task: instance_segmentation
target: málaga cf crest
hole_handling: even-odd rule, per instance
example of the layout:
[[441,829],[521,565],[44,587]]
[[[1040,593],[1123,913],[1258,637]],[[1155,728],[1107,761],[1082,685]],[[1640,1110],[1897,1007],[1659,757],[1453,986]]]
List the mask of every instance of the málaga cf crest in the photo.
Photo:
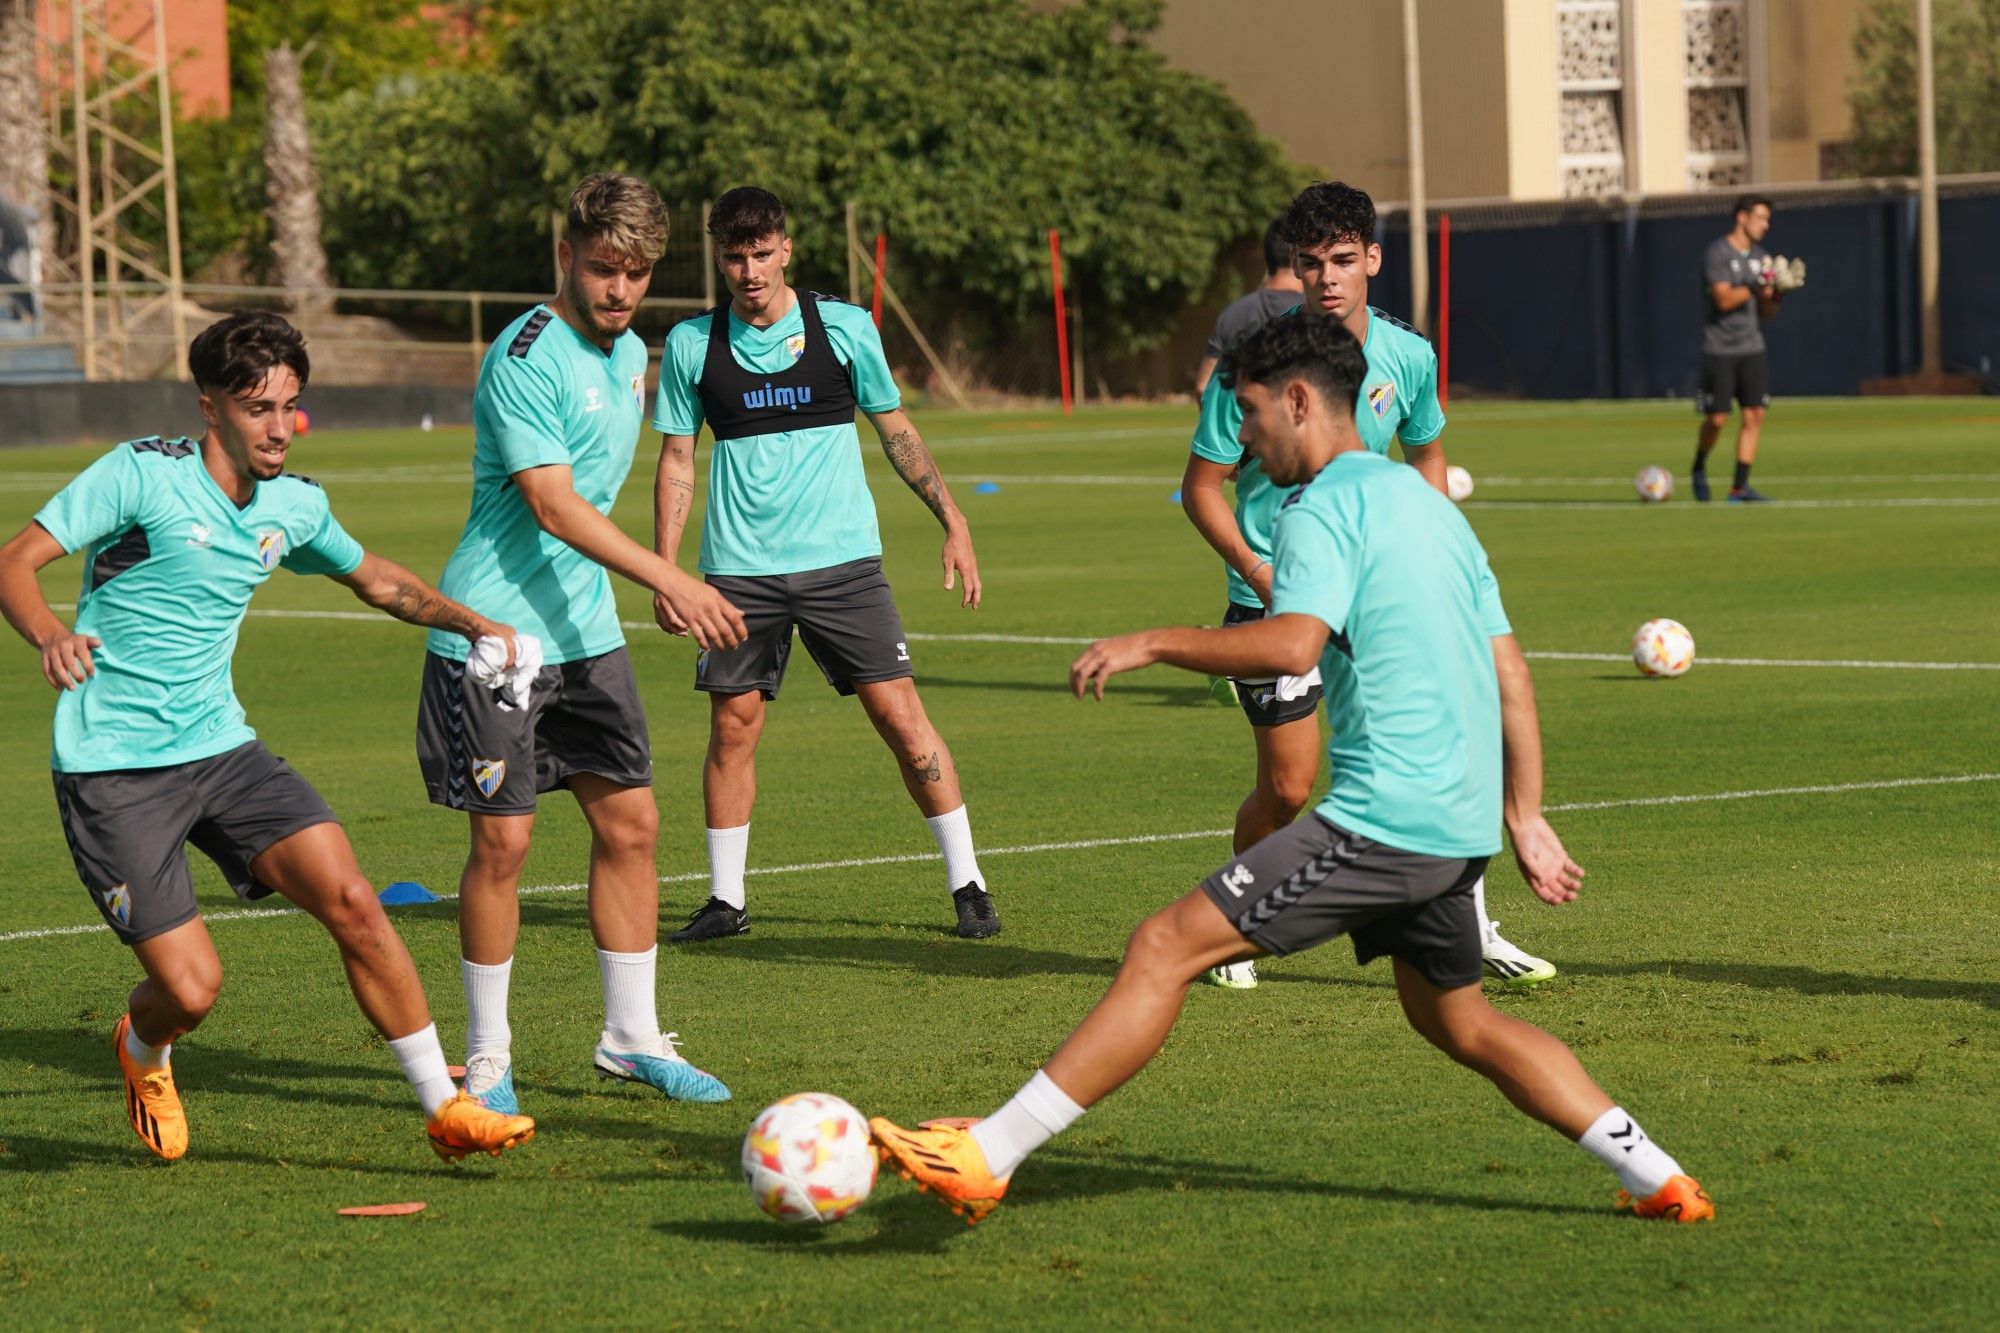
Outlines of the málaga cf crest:
[[472,777],[475,786],[482,796],[491,799],[504,782],[507,766],[505,760],[490,760],[474,758],[471,765]]

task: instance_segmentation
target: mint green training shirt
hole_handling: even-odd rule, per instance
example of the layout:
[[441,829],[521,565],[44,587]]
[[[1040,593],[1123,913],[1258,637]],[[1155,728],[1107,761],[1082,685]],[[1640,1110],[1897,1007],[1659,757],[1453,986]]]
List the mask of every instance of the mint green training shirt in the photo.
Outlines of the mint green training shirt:
[[1278,512],[1273,613],[1312,615],[1332,631],[1320,663],[1329,724],[1331,785],[1317,812],[1340,827],[1409,852],[1451,858],[1487,856],[1500,850],[1502,749],[1498,685],[1491,640],[1511,631],[1486,555],[1460,511],[1414,470],[1370,451],[1341,452],[1309,483],[1290,495]]
[[[699,562],[702,573],[732,576],[778,575],[818,569],[882,554],[874,501],[866,483],[856,426],[842,424],[718,441],[713,445]],[[795,289],[794,307],[769,328],[754,328],[725,306],[731,353],[744,370],[767,375],[788,369],[803,352],[805,329],[797,302],[814,298],[836,360],[848,368],[860,412],[887,413],[902,403],[869,312],[854,305]],[[675,326],[667,336],[653,427],[664,435],[696,436],[704,419],[699,393],[713,316],[704,314]]]
[[[604,655],[626,643],[606,569],[539,527],[513,479],[514,473],[549,465],[569,466],[575,492],[607,517],[629,472],[643,418],[648,357],[642,339],[629,331],[619,336],[608,353],[575,331],[546,306],[536,306],[512,322],[487,349],[474,393],[473,497],[462,537],[439,581],[439,590],[477,612],[540,639],[546,663],[556,664]],[[462,636],[433,629],[426,640],[430,653],[463,662],[472,645]]]
[[[1373,452],[1386,455],[1392,441],[1400,438],[1405,448],[1427,445],[1440,437],[1446,423],[1436,392],[1437,357],[1428,340],[1400,321],[1370,306],[1367,338],[1362,347],[1368,367],[1356,399],[1355,418],[1360,439]],[[1193,454],[1220,464],[1241,464],[1236,485],[1236,514],[1245,542],[1260,559],[1272,560],[1272,533],[1277,509],[1286,494],[1270,482],[1255,459],[1246,457],[1238,437],[1243,413],[1219,374],[1212,376],[1202,397],[1200,418],[1191,446]],[[1232,567],[1228,571],[1228,600],[1247,607],[1262,606],[1256,592]]]
[[155,438],[122,443],[100,458],[42,507],[34,519],[67,552],[88,551],[73,629],[103,642],[92,654],[96,673],[57,700],[51,764],[60,773],[85,773],[170,766],[219,755],[255,738],[232,688],[231,658],[252,594],[279,566],[300,574],[345,575],[360,565],[364,550],[333,518],[326,493],[313,481],[289,474],[256,484],[250,503],[239,509],[210,476],[195,440]]

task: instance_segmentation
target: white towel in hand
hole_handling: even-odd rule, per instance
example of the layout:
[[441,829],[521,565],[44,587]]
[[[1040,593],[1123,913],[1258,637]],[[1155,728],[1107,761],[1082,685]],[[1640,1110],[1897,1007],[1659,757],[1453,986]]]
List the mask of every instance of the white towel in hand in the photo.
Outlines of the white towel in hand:
[[514,639],[514,665],[507,666],[508,644],[501,637],[488,635],[480,638],[473,645],[467,657],[467,673],[476,684],[492,689],[499,693],[501,710],[525,710],[536,675],[543,665],[543,654],[539,639],[531,635],[517,635]]

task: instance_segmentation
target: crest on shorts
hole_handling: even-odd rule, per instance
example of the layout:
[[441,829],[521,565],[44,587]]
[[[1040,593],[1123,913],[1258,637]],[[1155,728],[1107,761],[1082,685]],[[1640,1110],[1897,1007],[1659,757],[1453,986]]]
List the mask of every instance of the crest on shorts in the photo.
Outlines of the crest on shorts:
[[792,360],[796,361],[802,356],[806,343],[806,337],[802,332],[788,337],[785,343],[786,350]]
[[272,570],[283,556],[285,533],[280,529],[265,529],[258,532],[256,552],[261,567],[267,571]]
[[129,927],[131,906],[128,884],[121,883],[101,891],[98,896],[106,913],[120,925]]
[[709,659],[709,650],[703,649],[698,652],[696,667],[697,678],[705,677],[707,667]]
[[1394,383],[1385,381],[1369,387],[1366,395],[1369,406],[1375,416],[1379,419],[1383,418],[1394,403],[1396,395]]
[[507,767],[506,761],[475,758],[471,761],[471,771],[473,783],[482,796],[491,799],[504,783]]

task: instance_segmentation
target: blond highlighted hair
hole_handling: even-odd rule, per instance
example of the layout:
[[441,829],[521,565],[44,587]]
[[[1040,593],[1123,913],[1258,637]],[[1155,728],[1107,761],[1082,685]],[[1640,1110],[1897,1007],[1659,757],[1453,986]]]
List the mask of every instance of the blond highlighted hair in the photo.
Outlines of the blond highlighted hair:
[[602,172],[585,178],[574,188],[568,205],[566,231],[572,246],[594,239],[622,257],[653,265],[665,252],[670,227],[668,211],[658,193],[648,183],[629,175]]

